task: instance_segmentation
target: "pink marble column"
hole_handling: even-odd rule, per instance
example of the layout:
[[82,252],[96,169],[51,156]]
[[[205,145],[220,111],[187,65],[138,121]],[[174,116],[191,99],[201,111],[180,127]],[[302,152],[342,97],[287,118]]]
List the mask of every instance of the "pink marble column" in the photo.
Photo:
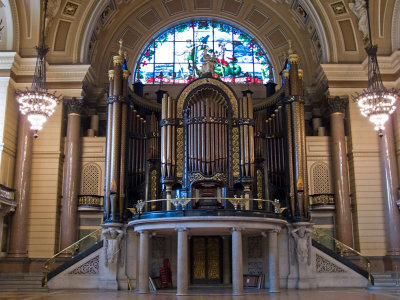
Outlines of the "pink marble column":
[[382,137],[379,138],[379,142],[381,161],[382,174],[384,197],[385,218],[386,230],[386,255],[391,256],[400,255],[400,213],[396,203],[398,197],[397,190],[399,186],[398,175],[398,169],[395,150],[392,120],[391,118],[386,122],[384,131]]
[[77,233],[76,222],[77,224],[77,213],[78,197],[80,185],[80,177],[81,135],[80,137],[81,113],[83,103],[82,99],[74,98],[65,101],[67,107],[68,119],[65,156],[64,165],[63,190],[63,196],[61,206],[61,221],[60,244],[60,250],[65,249],[76,241]]
[[353,241],[352,218],[348,172],[348,164],[346,146],[344,124],[344,115],[348,102],[347,98],[333,97],[328,99],[328,104],[330,112],[331,130],[331,144],[334,188],[336,215],[336,238],[348,246],[353,247]]
[[16,157],[14,181],[15,191],[15,201],[17,205],[14,213],[12,219],[10,246],[8,257],[27,257],[27,226],[29,207],[29,195],[30,191],[31,169],[32,145],[32,139],[33,133],[30,129],[30,124],[26,117],[27,116],[20,115],[18,134],[18,140]]

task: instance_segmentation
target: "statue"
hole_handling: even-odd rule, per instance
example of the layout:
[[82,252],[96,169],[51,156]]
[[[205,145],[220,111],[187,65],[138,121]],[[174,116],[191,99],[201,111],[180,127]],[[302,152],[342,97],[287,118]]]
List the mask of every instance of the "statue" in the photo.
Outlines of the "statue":
[[354,2],[349,4],[350,9],[351,9],[358,19],[359,20],[358,25],[358,30],[362,32],[364,41],[368,40],[369,38],[369,31],[368,18],[366,6],[366,1],[364,0],[354,0]]
[[306,226],[301,226],[291,232],[291,234],[296,243],[296,249],[297,259],[299,264],[310,264],[311,262],[310,258],[311,258],[310,252],[311,250],[311,236],[312,230],[305,227]]
[[120,249],[120,243],[124,235],[124,233],[122,230],[113,228],[108,228],[103,231],[104,238],[104,244],[105,264],[107,267],[109,263],[114,263],[118,253],[119,253]]
[[211,55],[207,53],[207,49],[204,49],[203,54],[202,72],[203,76],[206,75],[213,75],[214,71],[214,67],[215,63],[214,62],[215,59],[214,54],[212,57]]

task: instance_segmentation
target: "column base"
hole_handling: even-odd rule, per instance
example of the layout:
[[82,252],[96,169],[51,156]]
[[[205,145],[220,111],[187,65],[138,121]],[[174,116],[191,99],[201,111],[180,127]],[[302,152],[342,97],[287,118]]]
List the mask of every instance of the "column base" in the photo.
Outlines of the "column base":
[[400,272],[400,255],[387,255],[383,257],[384,270],[387,271],[392,271],[399,270]]
[[9,252],[7,256],[7,257],[16,258],[28,258],[28,253],[27,251],[25,252]]
[[270,289],[269,288],[269,293],[280,293],[280,290]]

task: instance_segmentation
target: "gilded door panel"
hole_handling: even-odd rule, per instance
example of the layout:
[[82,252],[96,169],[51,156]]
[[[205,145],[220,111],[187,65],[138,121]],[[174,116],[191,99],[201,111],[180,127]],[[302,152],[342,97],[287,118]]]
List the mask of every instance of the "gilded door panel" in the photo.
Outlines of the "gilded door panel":
[[191,266],[191,273],[192,283],[199,284],[222,283],[222,275],[221,271],[222,267],[221,252],[222,243],[220,237],[191,237],[191,257],[192,261]]

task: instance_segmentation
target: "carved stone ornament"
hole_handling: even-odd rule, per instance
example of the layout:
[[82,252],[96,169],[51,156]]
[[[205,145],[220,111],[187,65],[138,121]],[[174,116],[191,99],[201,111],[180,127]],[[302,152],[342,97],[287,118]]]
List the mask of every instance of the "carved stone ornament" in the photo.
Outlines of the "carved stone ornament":
[[99,274],[99,256],[97,256],[83,264],[69,273],[70,274],[90,275],[94,275]]
[[366,1],[364,0],[350,0],[352,1],[348,4],[350,9],[351,9],[358,19],[358,28],[361,33],[362,31],[364,41],[368,40],[369,35],[368,24],[368,18],[366,6]]
[[104,230],[103,229],[104,243],[104,247],[105,265],[107,266],[112,263],[116,262],[119,253],[121,249],[120,245],[121,241],[124,236],[124,232],[122,230],[113,228],[108,228]]
[[348,103],[348,98],[335,96],[337,97],[330,97],[327,99],[329,111],[331,114],[334,113],[340,113],[344,114],[346,110]]
[[332,263],[326,259],[317,254],[316,257],[316,267],[317,273],[344,273],[345,271],[343,269]]
[[291,235],[293,238],[295,242],[295,252],[297,260],[300,265],[302,264],[306,264],[310,265],[311,263],[311,238],[312,230],[308,228],[305,226],[301,226],[291,231]]
[[65,99],[64,97],[64,102],[66,106],[67,110],[67,114],[81,114],[83,110],[84,102],[82,98],[76,98],[74,97],[70,99]]

